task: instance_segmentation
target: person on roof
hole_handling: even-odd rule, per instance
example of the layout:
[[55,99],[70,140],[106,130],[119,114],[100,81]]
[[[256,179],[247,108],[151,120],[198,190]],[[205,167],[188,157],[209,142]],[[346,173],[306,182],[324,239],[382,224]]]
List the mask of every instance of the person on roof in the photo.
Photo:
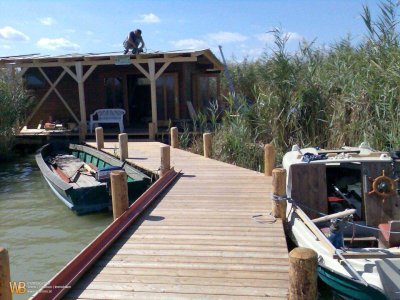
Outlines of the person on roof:
[[134,30],[136,31],[131,31],[128,36],[126,40],[124,41],[123,45],[125,49],[124,54],[128,53],[131,48],[132,50],[132,54],[138,54],[142,52],[145,45],[145,44],[141,35],[142,33],[143,32],[139,29]]

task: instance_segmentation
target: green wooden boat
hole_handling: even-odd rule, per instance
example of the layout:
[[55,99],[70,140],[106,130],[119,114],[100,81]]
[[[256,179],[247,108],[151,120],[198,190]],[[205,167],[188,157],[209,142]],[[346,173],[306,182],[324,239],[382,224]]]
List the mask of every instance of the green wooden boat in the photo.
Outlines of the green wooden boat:
[[111,209],[111,204],[109,174],[112,170],[121,169],[127,173],[129,200],[131,204],[150,186],[151,180],[148,176],[131,166],[120,161],[109,155],[102,152],[86,146],[73,144],[55,143],[50,143],[39,149],[36,155],[36,161],[47,183],[56,196],[69,208],[77,214],[80,215]]

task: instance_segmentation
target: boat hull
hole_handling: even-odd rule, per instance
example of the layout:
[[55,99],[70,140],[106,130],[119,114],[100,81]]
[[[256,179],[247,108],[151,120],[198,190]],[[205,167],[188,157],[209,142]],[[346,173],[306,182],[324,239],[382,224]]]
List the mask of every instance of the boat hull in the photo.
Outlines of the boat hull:
[[[88,147],[79,145],[72,145],[64,146],[48,144],[41,148],[36,155],[36,161],[47,183],[57,198],[78,215],[92,213],[111,209],[111,200],[109,188],[105,184],[83,187],[73,187],[69,184],[63,181],[51,171],[45,161],[45,157],[51,153],[68,147],[72,154],[79,158],[86,163],[94,163],[97,167],[120,166],[121,162],[108,155]],[[128,191],[130,204],[134,202],[148,187],[151,181],[149,177],[128,165],[125,165],[124,168],[128,175]]]
[[[330,287],[338,294],[345,299],[357,299],[361,300],[368,299],[387,299],[382,288],[379,288],[379,275],[375,271],[371,273],[365,272],[365,279],[368,283],[367,287],[360,281],[353,279],[344,266],[327,251],[320,240],[318,240],[310,229],[306,226],[297,213],[292,208],[289,202],[287,213],[290,236],[295,245],[302,247],[313,249],[317,253],[319,258],[318,263],[318,274],[321,280]],[[357,264],[357,271],[366,267],[362,265],[362,259],[358,259],[352,264]],[[370,271],[377,269],[370,266],[375,263],[371,259],[368,263]],[[299,212],[299,207],[295,210]],[[361,270],[359,274],[364,274]]]
[[335,272],[320,265],[318,267],[318,274],[320,279],[326,284],[330,287],[338,294],[346,299],[374,300],[383,300],[387,299],[385,295],[380,291],[376,289],[371,286],[366,286],[356,281]]

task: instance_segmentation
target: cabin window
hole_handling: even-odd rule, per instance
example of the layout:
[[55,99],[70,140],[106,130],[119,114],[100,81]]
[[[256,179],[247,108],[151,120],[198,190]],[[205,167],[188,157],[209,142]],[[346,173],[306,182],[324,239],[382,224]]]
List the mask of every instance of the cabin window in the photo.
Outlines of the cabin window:
[[112,77],[110,78],[105,78],[106,94],[106,104],[107,108],[123,108],[123,101],[122,82],[122,78]]
[[219,89],[219,76],[216,74],[197,74],[194,83],[194,102],[195,106],[198,110],[202,110],[210,107],[210,103],[214,103],[218,101]]
[[43,76],[40,71],[36,68],[31,68],[25,73],[25,77],[26,87],[27,89],[42,88],[44,88],[46,84],[45,78]]

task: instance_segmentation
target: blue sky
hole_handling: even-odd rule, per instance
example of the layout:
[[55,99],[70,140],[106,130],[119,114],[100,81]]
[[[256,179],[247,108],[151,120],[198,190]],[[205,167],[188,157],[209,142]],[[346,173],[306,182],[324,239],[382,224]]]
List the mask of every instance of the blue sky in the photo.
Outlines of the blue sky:
[[173,50],[210,48],[219,58],[218,45],[222,45],[226,59],[234,57],[239,61],[244,57],[255,58],[273,46],[273,38],[267,32],[277,26],[290,35],[289,50],[294,50],[302,39],[309,41],[316,39],[316,45],[328,45],[351,33],[357,43],[367,32],[360,16],[363,4],[367,4],[373,13],[378,10],[379,1],[367,0],[268,0],[226,1],[222,0],[184,1],[145,1],[141,0],[99,1],[70,0],[66,1],[40,1],[0,0],[0,56],[4,56],[37,53],[51,55],[78,53],[123,51],[122,43],[129,31],[141,27],[148,52]]

